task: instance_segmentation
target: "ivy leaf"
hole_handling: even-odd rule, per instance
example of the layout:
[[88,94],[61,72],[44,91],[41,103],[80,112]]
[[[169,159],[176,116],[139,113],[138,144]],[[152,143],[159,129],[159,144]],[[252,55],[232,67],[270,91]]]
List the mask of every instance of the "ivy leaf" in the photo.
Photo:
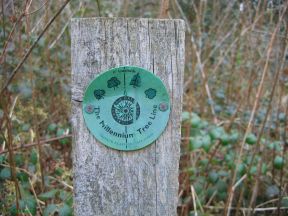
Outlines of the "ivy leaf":
[[186,111],[185,111],[183,112],[182,113],[182,121],[186,121],[190,119],[190,113]]
[[202,145],[203,149],[207,152],[209,152],[210,149],[212,145],[211,144],[211,139],[209,135],[204,135],[206,136],[202,136]]
[[60,176],[65,172],[63,168],[59,167],[55,168],[55,169],[54,173],[59,176]]
[[5,155],[0,155],[0,164],[2,164],[6,159]]
[[227,183],[224,181],[220,179],[219,179],[216,184],[217,190],[217,191],[222,192],[226,192],[228,187]]
[[209,133],[210,135],[213,140],[218,139],[222,138],[221,137],[225,132],[224,128],[222,127],[216,127],[212,129],[209,131]]
[[288,207],[288,197],[284,197],[281,202],[281,206],[284,207]]
[[270,185],[272,186],[268,186],[266,189],[265,193],[268,198],[272,198],[278,195],[279,194],[279,190],[278,186],[274,185]]
[[202,137],[201,136],[197,136],[195,137],[191,137],[190,140],[190,148],[191,150],[195,150],[201,148],[203,143],[202,141]]
[[14,159],[17,167],[18,166],[19,167],[24,165],[24,159],[22,154],[15,154]]
[[213,171],[209,172],[208,179],[210,183],[216,183],[218,181],[219,177],[218,173],[216,171],[212,170]]
[[20,180],[22,182],[28,182],[29,181],[29,177],[27,173],[21,172],[17,172],[17,176],[16,174],[18,180]]
[[43,216],[47,216],[54,215],[54,214],[58,209],[56,205],[54,204],[48,204],[46,208],[45,208],[43,212]]
[[256,144],[257,140],[257,138],[253,133],[249,133],[246,138],[246,143],[250,145],[252,145]]
[[45,201],[46,200],[50,199],[55,198],[56,194],[58,191],[57,189],[53,189],[53,190],[43,193],[39,194],[38,196],[40,199]]
[[36,202],[34,198],[29,198],[25,199],[19,200],[19,210],[17,210],[16,205],[16,203],[13,203],[10,209],[9,208],[10,215],[14,216],[19,215],[36,215],[37,207],[37,206]]
[[201,119],[197,114],[193,113],[192,114],[191,123],[191,127],[194,128],[198,128],[199,127],[201,123]]
[[[62,135],[67,135],[69,133],[69,129],[65,130],[62,128],[58,128],[57,133],[56,132],[57,137],[64,136]],[[62,138],[64,139],[60,139],[59,142],[64,145],[68,143],[69,143],[69,139],[67,138]]]
[[0,179],[5,180],[11,178],[11,172],[10,168],[6,167],[2,169],[0,173]]
[[38,158],[37,153],[35,149],[32,149],[30,156],[30,160],[32,164],[36,165],[38,161]]
[[57,124],[53,123],[51,123],[50,125],[49,123],[48,130],[48,131],[53,132],[55,132],[57,128]]
[[220,138],[221,142],[221,143],[223,146],[227,146],[230,142],[230,136],[226,133],[224,132]]
[[21,131],[28,132],[31,126],[29,125],[31,124],[23,124],[21,129],[23,130]]
[[284,159],[282,157],[278,156],[276,156],[274,160],[274,163],[273,164],[276,169],[282,169],[282,168],[284,164]]
[[58,212],[59,214],[59,216],[68,216],[72,215],[72,211],[73,212],[71,207],[66,204],[65,204],[61,207],[60,207]]
[[59,195],[59,198],[63,201],[64,201],[70,197],[72,196],[72,194],[63,190],[62,190]]

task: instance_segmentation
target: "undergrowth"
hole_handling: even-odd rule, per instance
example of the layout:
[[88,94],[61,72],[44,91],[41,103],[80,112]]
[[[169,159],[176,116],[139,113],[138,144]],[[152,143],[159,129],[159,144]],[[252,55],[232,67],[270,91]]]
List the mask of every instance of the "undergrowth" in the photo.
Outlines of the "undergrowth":
[[[70,35],[69,22],[72,17],[113,16],[126,16],[152,18],[180,18],[186,21],[186,38],[185,47],[186,51],[183,103],[181,152],[179,178],[179,192],[178,215],[287,215],[288,204],[287,183],[287,152],[288,140],[287,136],[288,90],[288,62],[287,39],[288,24],[287,1],[241,0],[198,1],[186,0],[144,1],[92,1],[88,0],[72,1],[61,10],[65,0],[35,1],[31,0],[19,1],[1,1],[3,11],[2,12],[0,28],[0,85],[1,89],[0,102],[0,211],[2,215],[73,215],[73,190],[71,153],[70,98]],[[45,27],[57,12],[61,12],[44,33]],[[31,52],[28,58],[24,58],[32,46]],[[14,2],[13,6],[6,4],[5,2]],[[36,40],[36,46],[32,47]]]

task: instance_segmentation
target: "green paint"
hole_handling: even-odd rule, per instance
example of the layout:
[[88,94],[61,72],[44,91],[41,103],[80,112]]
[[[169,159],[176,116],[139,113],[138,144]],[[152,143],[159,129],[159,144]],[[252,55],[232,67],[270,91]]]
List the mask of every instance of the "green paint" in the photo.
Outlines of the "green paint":
[[123,66],[108,70],[97,77],[90,83],[85,92],[83,102],[83,114],[85,122],[89,130],[96,138],[99,141],[105,145],[114,149],[127,151],[141,149],[154,142],[161,134],[164,130],[168,122],[170,111],[170,101],[168,93],[162,81],[152,73],[142,68],[131,66]]

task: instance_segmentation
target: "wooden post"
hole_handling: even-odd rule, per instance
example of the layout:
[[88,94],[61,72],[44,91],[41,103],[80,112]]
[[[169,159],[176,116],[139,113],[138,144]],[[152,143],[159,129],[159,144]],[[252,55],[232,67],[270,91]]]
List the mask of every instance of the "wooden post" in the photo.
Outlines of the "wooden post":
[[[180,131],[182,103],[182,88],[184,65],[184,22],[180,20],[170,20],[123,18],[78,18],[72,20],[71,28],[72,50],[72,121],[74,134],[73,155],[74,179],[74,205],[75,215],[94,216],[98,215],[109,216],[131,216],[144,215],[151,216],[155,215],[164,216],[176,215],[176,211],[178,199],[178,171],[180,151]],[[171,110],[169,122],[163,134],[151,145],[141,150],[128,152],[113,150],[98,142],[88,130],[83,119],[81,102],[85,89],[92,79],[100,73],[114,67],[123,65],[130,65],[142,67],[152,72],[162,80],[169,92],[171,100]]]

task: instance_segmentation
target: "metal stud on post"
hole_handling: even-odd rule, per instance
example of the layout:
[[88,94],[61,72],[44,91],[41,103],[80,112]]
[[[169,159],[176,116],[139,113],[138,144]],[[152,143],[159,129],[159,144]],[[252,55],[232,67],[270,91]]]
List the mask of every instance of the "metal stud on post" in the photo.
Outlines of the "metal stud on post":
[[86,18],[72,20],[71,28],[72,50],[72,121],[74,133],[73,156],[74,178],[74,205],[75,215],[135,216],[140,215],[176,215],[178,196],[178,167],[180,152],[180,134],[183,72],[184,68],[184,22],[180,20],[164,20],[121,18]]

